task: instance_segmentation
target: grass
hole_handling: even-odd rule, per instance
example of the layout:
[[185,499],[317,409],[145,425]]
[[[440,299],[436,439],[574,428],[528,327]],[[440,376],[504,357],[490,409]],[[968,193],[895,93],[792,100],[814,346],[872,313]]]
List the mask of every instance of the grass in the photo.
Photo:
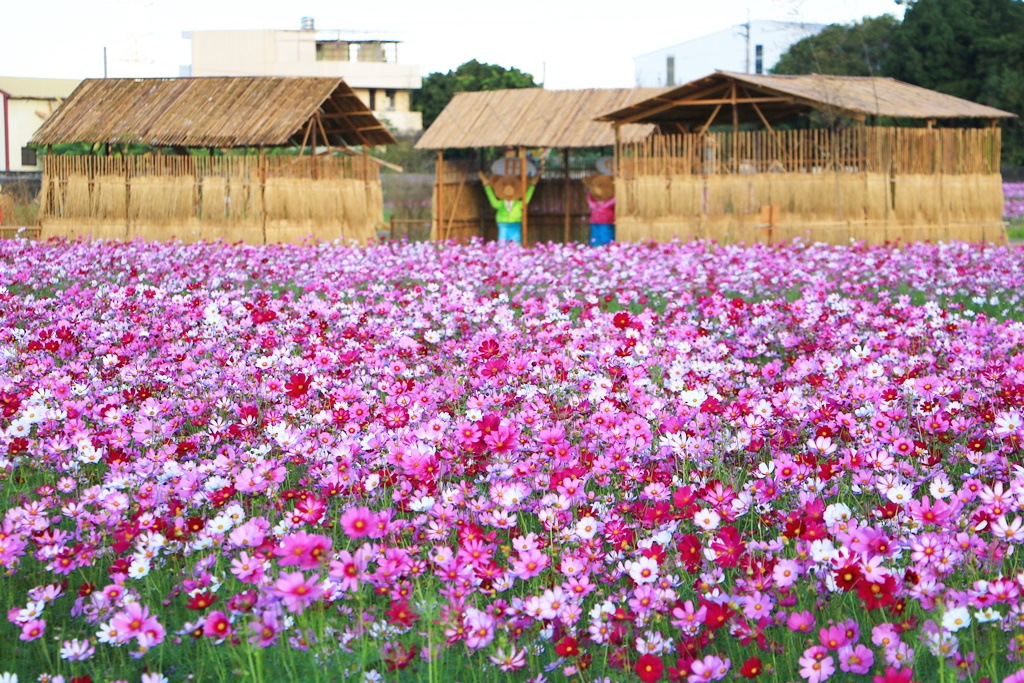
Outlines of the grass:
[[1013,240],[1024,240],[1024,217],[1019,217],[1017,218],[1009,219],[1007,222],[1007,226],[1006,230],[1008,239]]

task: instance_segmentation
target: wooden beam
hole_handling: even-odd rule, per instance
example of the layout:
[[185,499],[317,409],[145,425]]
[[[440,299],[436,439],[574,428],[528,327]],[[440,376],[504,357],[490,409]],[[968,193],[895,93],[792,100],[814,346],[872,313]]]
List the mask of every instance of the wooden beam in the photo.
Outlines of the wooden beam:
[[754,99],[749,97],[749,93],[744,86],[742,89],[744,93],[751,102],[752,107],[755,111],[768,131],[775,133],[772,127],[763,113],[757,103],[752,101]]
[[704,135],[716,117],[723,105],[724,104],[718,104],[713,111],[709,118],[701,128],[698,133],[700,135]]
[[643,111],[613,123],[616,128],[626,124],[631,123],[643,118],[654,115],[673,108],[677,106],[682,106],[682,103],[697,100],[701,97],[722,90],[727,90],[729,85],[720,83],[710,88],[695,92],[685,97],[667,102],[651,109]]

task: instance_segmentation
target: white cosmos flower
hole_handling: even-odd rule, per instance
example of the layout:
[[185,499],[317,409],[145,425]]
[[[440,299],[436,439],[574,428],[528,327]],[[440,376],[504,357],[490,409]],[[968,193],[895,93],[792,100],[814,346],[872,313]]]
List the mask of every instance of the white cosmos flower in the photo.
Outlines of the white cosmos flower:
[[694,522],[697,526],[706,531],[711,531],[719,527],[721,519],[720,515],[713,510],[701,509],[694,516]]
[[958,607],[950,610],[944,613],[942,619],[942,625],[947,631],[954,632],[958,631],[969,626],[971,622],[971,617],[967,607]]

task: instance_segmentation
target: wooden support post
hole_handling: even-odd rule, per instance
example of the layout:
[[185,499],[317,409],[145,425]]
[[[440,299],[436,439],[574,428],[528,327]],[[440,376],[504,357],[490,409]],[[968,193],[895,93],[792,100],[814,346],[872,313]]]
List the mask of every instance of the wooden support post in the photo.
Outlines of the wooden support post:
[[699,131],[698,135],[703,136],[707,131],[710,126],[714,121],[719,112],[723,105],[719,103],[712,112],[708,119]]
[[738,120],[737,91],[737,87],[734,81],[731,88],[731,97],[732,117],[733,131],[734,137],[738,132],[739,125]]
[[571,213],[572,209],[571,198],[571,183],[569,165],[569,149],[564,147],[563,152],[564,186],[565,216],[564,233],[563,243],[568,244],[571,240]]
[[526,200],[526,192],[528,188],[527,184],[528,180],[526,164],[526,152],[525,147],[520,147],[519,150],[521,183],[524,191],[523,202],[521,234],[522,240],[522,246],[528,246],[528,203]]
[[444,169],[443,150],[438,150],[438,155],[436,165],[436,176],[437,180],[436,191],[435,212],[436,226],[435,240],[442,240],[443,217],[444,217],[443,207]]
[[312,117],[307,124],[300,150],[299,156],[302,156],[305,152],[305,148],[310,136],[312,129],[312,122],[313,124]]
[[264,146],[259,146],[259,189],[260,203],[261,219],[262,241],[264,245],[267,244],[267,219],[266,196],[267,167]]

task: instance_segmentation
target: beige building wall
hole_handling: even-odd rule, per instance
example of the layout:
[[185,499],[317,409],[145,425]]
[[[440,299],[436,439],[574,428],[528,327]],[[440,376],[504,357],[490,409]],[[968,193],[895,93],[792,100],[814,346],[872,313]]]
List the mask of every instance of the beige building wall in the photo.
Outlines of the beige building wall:
[[[317,33],[313,31],[247,30],[243,31],[197,31],[187,34],[192,43],[191,76],[289,76],[342,77],[359,95],[364,104],[370,105],[370,91],[374,92],[373,112],[380,118],[385,119],[401,133],[422,131],[422,115],[409,109],[411,91],[422,87],[419,66],[388,62],[346,61],[331,59],[317,60]],[[352,57],[358,59],[358,47],[354,46]],[[393,98],[387,98],[388,90],[393,92]]]
[[6,100],[6,105],[0,113],[0,171],[41,171],[41,162],[34,165],[22,165],[22,149],[28,146],[31,139],[42,124],[59,106],[62,101],[76,88],[80,81],[65,79],[41,79],[10,77],[0,77],[0,91],[6,93],[6,97],[0,97],[0,101]]

